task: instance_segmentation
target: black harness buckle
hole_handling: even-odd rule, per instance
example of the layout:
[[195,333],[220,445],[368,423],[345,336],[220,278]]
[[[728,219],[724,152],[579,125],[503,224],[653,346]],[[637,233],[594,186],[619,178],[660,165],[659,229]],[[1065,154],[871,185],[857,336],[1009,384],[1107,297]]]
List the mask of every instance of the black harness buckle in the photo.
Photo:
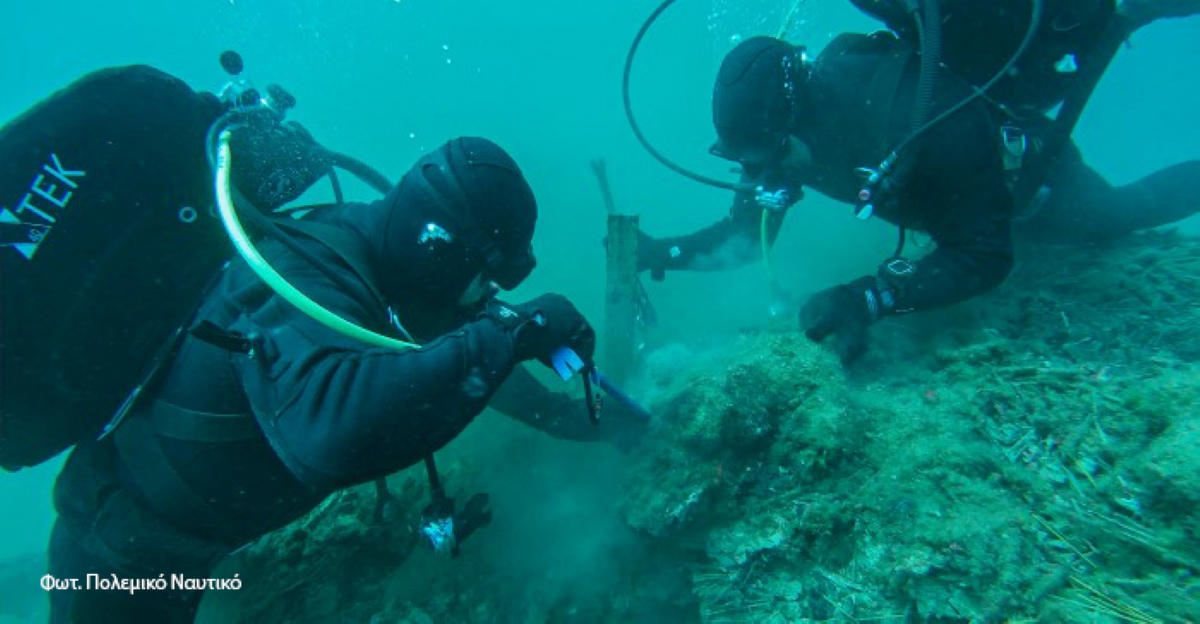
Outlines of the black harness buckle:
[[254,341],[242,333],[224,329],[207,320],[199,323],[189,329],[189,334],[202,341],[227,351],[249,355],[254,352]]

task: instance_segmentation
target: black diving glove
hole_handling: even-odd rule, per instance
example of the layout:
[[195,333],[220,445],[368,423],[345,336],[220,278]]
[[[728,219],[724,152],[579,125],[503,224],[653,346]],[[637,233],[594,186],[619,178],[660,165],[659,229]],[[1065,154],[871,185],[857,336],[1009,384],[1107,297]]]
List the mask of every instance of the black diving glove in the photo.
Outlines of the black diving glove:
[[423,509],[419,533],[435,553],[458,557],[460,550],[460,546],[471,534],[490,523],[493,517],[492,511],[488,506],[490,496],[485,493],[479,493],[472,496],[461,511],[456,512],[453,498],[442,495]]
[[515,355],[519,361],[536,359],[551,367],[550,357],[560,347],[570,348],[585,362],[591,362],[595,349],[595,334],[593,328],[569,300],[559,294],[545,294],[523,304],[510,305],[494,300],[483,313],[498,321],[510,330],[515,340]]
[[[668,242],[650,236],[638,229],[637,256],[637,269],[639,273],[647,270],[651,271],[651,278],[655,281],[662,281],[665,276],[665,272],[669,263],[673,257],[672,244]],[[603,239],[604,247],[608,248],[608,236]],[[674,255],[678,255],[677,247],[674,251]]]
[[242,127],[234,131],[232,138],[232,148],[235,164],[232,174],[234,183],[252,204],[261,210],[274,210],[298,198],[322,177],[328,174],[333,164],[333,156],[317,143],[303,127],[291,122],[281,123],[273,116],[265,112],[250,114]]
[[[637,233],[637,272],[650,271],[650,279],[660,283],[666,275],[667,265],[671,263],[671,259],[679,254],[679,248],[664,240],[658,240],[638,228]],[[607,251],[608,245],[608,236],[604,237],[604,245]]]
[[867,352],[868,327],[894,309],[894,300],[890,292],[884,296],[875,277],[864,277],[847,284],[828,289],[815,294],[805,303],[800,312],[800,325],[807,338],[815,342],[821,342],[831,335],[835,336],[834,349],[844,366],[851,364]]
[[673,257],[679,254],[678,248],[673,249],[674,245],[670,242],[652,237],[639,230],[638,235],[637,258],[637,268],[638,272],[649,270],[653,281],[662,281],[665,276],[665,272]]

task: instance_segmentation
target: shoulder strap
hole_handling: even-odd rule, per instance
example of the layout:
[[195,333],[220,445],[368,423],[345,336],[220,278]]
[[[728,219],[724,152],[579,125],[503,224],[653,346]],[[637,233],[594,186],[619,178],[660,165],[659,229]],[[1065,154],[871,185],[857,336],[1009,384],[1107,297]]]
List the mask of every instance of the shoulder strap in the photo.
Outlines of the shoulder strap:
[[159,399],[149,405],[148,414],[152,429],[160,435],[179,440],[210,443],[242,441],[256,439],[262,435],[253,415],[247,412],[227,414],[206,412],[188,409],[163,400]]
[[155,512],[174,523],[182,523],[186,526],[204,525],[217,527],[228,519],[217,516],[214,506],[209,504],[205,497],[190,486],[167,458],[148,419],[138,417],[128,419],[114,434],[117,458],[137,489]]
[[383,318],[390,318],[389,306],[379,290],[375,275],[363,244],[349,232],[335,226],[310,220],[282,219],[276,221],[278,226],[289,233],[301,235],[319,242],[346,263],[359,279],[368,289]]

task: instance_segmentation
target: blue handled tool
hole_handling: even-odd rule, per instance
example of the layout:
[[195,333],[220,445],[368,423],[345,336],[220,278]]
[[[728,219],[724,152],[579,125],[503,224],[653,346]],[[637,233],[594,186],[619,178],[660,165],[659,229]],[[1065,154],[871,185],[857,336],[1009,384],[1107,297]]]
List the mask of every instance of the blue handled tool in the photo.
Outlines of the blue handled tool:
[[569,347],[561,347],[551,355],[552,368],[564,380],[568,380],[575,372],[584,372],[584,386],[588,404],[589,416],[593,422],[599,422],[599,410],[602,404],[602,400],[599,394],[594,392],[593,383],[640,417],[648,420],[652,416],[645,408],[596,369],[594,365],[588,365]]

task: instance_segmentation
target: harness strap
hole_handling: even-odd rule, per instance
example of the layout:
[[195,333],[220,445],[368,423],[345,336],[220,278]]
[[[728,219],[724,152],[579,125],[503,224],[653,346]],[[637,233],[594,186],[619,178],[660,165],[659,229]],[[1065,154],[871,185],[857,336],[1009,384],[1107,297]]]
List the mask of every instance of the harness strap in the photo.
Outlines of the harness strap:
[[159,435],[180,440],[200,442],[233,442],[257,439],[263,435],[254,417],[250,413],[220,414],[191,410],[158,399],[149,408],[149,417],[152,430]]
[[337,227],[323,223],[292,219],[280,219],[275,222],[280,229],[312,239],[323,245],[346,263],[370,292],[374,301],[380,308],[383,319],[391,318],[387,308],[386,300],[378,290],[374,272],[368,259],[362,251],[362,246],[351,234]]
[[165,455],[148,419],[140,417],[127,419],[113,434],[119,462],[123,464],[129,477],[145,499],[150,502],[151,508],[173,522],[183,522],[182,526],[213,525],[221,521],[213,513],[213,508],[207,500],[186,483]]
[[205,320],[191,327],[189,333],[195,338],[221,349],[234,353],[251,354],[254,348],[254,341],[239,333],[223,329],[211,321]]

